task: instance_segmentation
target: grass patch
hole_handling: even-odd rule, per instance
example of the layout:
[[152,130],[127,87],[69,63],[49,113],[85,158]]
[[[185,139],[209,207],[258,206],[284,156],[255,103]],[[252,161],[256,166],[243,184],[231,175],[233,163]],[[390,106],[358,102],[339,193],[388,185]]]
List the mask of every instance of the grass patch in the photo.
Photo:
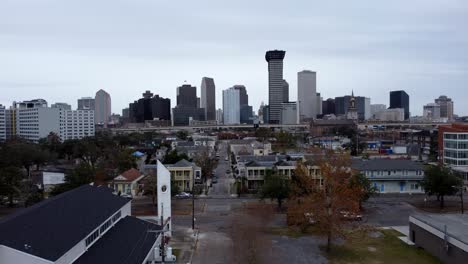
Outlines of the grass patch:
[[315,235],[316,235],[320,236],[324,234],[315,226],[311,225],[312,226],[308,226],[305,230],[301,230],[300,228],[294,227],[275,227],[268,229],[268,233],[275,235],[282,236],[287,236],[293,238],[298,238],[302,236]]
[[[409,246],[397,238],[402,235],[394,230],[380,230],[383,236],[376,238],[371,237],[361,231],[352,233],[344,245],[333,245],[331,251],[326,254],[331,264],[356,264],[354,263],[371,264],[398,264],[402,263],[423,264],[442,264],[439,260],[426,252],[413,246]],[[325,246],[321,248],[325,251]]]
[[181,254],[181,249],[174,249],[173,247],[172,252],[172,254],[175,256],[177,260],[179,260],[180,252]]

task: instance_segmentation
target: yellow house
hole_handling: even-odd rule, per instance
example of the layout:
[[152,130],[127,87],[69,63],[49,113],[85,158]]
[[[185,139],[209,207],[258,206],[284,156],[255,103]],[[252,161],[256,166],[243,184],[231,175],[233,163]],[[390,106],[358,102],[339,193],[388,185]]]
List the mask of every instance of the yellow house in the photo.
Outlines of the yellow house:
[[195,182],[201,181],[201,168],[197,166],[193,163],[183,159],[174,164],[165,164],[171,174],[171,179],[172,183],[177,185],[181,191],[192,191],[193,186]]

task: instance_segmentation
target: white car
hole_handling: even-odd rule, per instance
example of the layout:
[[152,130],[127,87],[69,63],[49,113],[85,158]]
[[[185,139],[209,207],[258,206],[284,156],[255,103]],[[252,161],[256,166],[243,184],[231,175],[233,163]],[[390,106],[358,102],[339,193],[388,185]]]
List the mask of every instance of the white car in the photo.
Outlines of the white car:
[[177,198],[182,199],[184,199],[191,198],[192,196],[190,193],[182,192],[178,194],[174,196]]

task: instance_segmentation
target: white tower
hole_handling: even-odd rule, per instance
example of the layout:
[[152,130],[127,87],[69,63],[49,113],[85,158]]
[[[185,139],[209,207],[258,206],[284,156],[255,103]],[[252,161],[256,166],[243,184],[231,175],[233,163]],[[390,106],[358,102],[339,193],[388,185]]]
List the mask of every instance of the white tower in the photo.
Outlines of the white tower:
[[169,231],[165,233],[167,236],[171,236],[172,225],[171,220],[171,178],[169,170],[158,160],[157,163],[157,192],[158,214],[159,219],[162,214],[164,223],[160,224],[163,225],[168,221]]

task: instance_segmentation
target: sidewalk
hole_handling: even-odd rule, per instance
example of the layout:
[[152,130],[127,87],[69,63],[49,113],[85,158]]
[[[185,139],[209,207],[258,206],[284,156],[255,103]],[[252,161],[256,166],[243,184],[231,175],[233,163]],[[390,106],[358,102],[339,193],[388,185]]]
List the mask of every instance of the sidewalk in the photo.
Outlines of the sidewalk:
[[173,235],[169,244],[173,249],[173,254],[177,255],[177,263],[191,263],[192,261],[193,255],[195,251],[198,240],[199,231],[196,229],[195,231],[190,228],[177,228],[177,227],[173,229],[172,235]]

